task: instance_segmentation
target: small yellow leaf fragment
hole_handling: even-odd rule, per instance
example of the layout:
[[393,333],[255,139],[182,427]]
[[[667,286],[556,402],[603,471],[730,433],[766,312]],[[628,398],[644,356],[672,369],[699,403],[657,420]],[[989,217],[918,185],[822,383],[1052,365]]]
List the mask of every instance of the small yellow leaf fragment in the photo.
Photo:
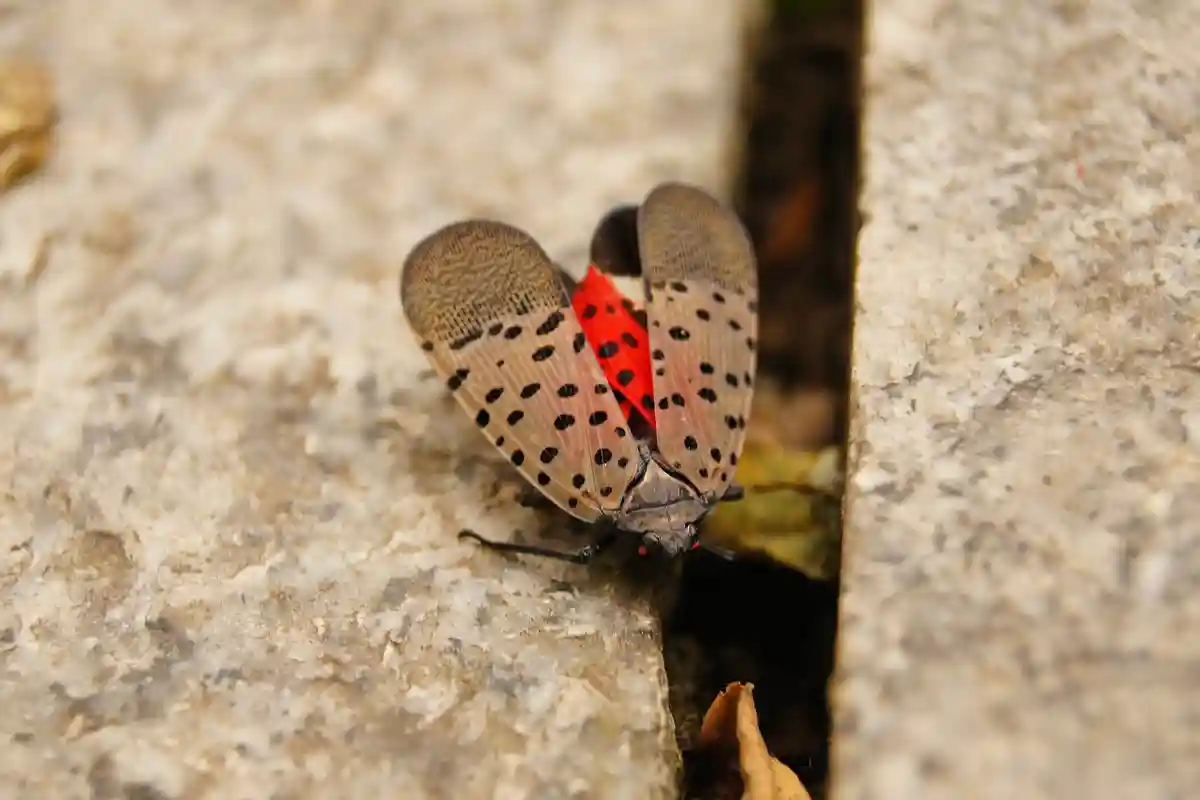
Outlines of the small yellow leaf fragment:
[[721,503],[705,523],[705,535],[716,544],[741,553],[760,553],[817,580],[831,580],[837,573],[840,544],[838,526],[840,484],[839,449],[832,446],[819,452],[794,451],[757,442],[747,442],[735,478],[747,493],[741,501]]
[[42,166],[49,155],[51,147],[51,133],[56,117],[52,79],[47,71],[30,63],[0,62],[0,191],[5,190]]
[[770,755],[760,731],[752,694],[753,684],[732,683],[712,703],[701,724],[700,747],[716,758],[730,758],[735,754],[742,781],[742,800],[811,800],[810,796],[796,775],[785,765]]

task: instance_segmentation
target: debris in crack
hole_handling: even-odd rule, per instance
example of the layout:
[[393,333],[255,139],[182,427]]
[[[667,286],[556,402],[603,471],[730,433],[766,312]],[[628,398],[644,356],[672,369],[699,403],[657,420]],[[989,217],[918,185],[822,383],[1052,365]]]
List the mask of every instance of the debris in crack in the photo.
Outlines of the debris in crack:
[[56,116],[52,78],[45,70],[32,64],[20,62],[0,63],[0,191],[6,190],[41,167],[49,156],[51,148],[51,135]]
[[717,696],[708,710],[701,725],[699,746],[713,769],[713,790],[716,797],[739,797],[743,800],[812,800],[810,795],[794,772],[770,753],[760,730],[753,695],[753,684],[733,683]]
[[840,499],[842,479],[842,449],[832,446],[817,448],[814,444],[827,438],[832,419],[832,392],[782,393],[772,386],[759,386],[753,419],[737,472],[737,481],[746,491],[741,502],[723,504],[706,520],[705,539],[719,548],[743,554],[758,553],[816,580],[836,579],[840,549]]
[[701,551],[685,561],[679,592],[666,628],[665,656],[678,743],[683,754],[685,797],[710,798],[712,772],[699,748],[701,716],[715,694],[732,682],[754,683],[761,706],[760,729],[772,752],[800,776],[815,796],[820,796],[827,766],[828,720],[826,686],[833,659],[837,590],[835,582],[812,580],[788,567],[764,558],[740,557],[731,562]]

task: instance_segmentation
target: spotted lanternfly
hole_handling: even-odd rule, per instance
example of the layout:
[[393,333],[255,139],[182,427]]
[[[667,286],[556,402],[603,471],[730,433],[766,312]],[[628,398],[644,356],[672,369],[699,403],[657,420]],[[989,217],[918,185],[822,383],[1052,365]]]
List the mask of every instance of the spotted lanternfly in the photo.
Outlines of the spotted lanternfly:
[[577,286],[558,269],[532,236],[497,221],[470,220],[452,224],[421,240],[404,262],[400,296],[406,317],[437,373],[484,434],[545,497],[578,519],[603,527],[591,545],[570,553],[473,537],[496,549],[550,556],[584,563],[624,532],[640,536],[643,549],[674,556],[698,545],[698,525],[720,500],[741,496],[732,480],[743,443],[755,375],[757,323],[757,271],[750,240],[736,215],[698,188],[669,182],[653,189],[636,212],[636,248],[646,296],[644,313],[623,297],[603,274],[593,269]]

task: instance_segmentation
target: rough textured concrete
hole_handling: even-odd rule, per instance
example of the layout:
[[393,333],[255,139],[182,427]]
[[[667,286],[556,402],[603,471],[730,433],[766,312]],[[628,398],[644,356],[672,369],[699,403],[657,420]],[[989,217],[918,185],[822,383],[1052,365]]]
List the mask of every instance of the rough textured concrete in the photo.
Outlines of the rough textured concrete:
[[871,216],[862,237],[854,368],[855,402],[845,548],[843,615],[835,686],[834,795],[839,800],[973,798],[1180,798],[1193,796],[1200,783],[1200,210],[1200,5],[1190,0],[1064,2],[1028,4],[877,0],[870,35],[865,207]]
[[238,0],[199,3],[41,0],[0,6],[0,52],[47,60],[59,85],[61,116],[54,158],[42,174],[0,199],[0,699],[0,795],[7,797],[486,797],[652,797],[674,794],[675,753],[654,617],[646,596],[600,572],[487,554],[453,536],[464,524],[498,537],[535,522],[496,483],[505,470],[434,380],[404,327],[395,288],[401,259],[421,236],[458,217],[491,214],[527,228],[563,263],[581,267],[592,225],[612,203],[639,198],[657,180],[680,178],[719,188],[736,76],[738,3],[710,3],[701,15],[690,0],[583,2],[453,0],[431,3]]

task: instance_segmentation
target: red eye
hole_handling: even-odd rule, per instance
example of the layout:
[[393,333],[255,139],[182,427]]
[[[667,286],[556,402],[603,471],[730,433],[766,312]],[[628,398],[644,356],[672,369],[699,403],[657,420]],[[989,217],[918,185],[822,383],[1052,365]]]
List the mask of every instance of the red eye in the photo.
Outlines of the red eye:
[[639,547],[637,552],[641,556],[646,556],[648,553],[647,549],[644,545]]

